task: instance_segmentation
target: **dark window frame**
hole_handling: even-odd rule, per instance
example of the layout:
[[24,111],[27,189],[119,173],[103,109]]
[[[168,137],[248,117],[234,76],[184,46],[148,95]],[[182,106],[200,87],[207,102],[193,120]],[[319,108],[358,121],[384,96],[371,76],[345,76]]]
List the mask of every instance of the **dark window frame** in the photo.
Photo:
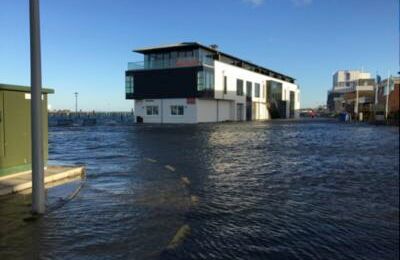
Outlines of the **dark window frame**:
[[170,114],[173,116],[183,116],[184,114],[184,106],[182,105],[171,105],[170,108]]
[[241,79],[237,79],[236,84],[236,92],[237,96],[243,96],[244,94],[244,81]]
[[227,77],[225,74],[223,77],[223,94],[227,94]]

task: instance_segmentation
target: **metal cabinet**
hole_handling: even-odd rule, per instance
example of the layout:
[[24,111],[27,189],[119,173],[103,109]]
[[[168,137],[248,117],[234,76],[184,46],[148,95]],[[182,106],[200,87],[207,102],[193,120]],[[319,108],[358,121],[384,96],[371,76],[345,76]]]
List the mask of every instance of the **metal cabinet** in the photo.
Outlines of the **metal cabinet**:
[[[0,176],[28,170],[30,170],[31,164],[31,114],[30,105],[31,101],[30,96],[30,88],[21,86],[9,85],[0,84]],[[48,123],[47,100],[47,95],[55,92],[50,89],[43,89],[42,99],[43,101],[42,107],[43,125],[43,136],[44,142],[43,150],[45,161],[48,157]]]

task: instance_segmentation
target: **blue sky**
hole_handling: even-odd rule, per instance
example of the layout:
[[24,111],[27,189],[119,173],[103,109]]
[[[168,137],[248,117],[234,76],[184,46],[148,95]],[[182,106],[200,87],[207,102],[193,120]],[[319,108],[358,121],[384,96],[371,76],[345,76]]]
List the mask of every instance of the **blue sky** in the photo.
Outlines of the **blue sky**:
[[[187,41],[196,41],[206,44],[218,44],[221,50],[296,78],[301,88],[301,107],[307,107],[325,104],[327,91],[331,86],[331,74],[338,69],[363,69],[374,74],[378,72],[386,76],[389,70],[394,74],[398,70],[399,44],[399,17],[398,0],[167,0],[63,0],[41,0],[42,50],[43,85],[54,88],[56,92],[50,99],[51,107],[57,109],[74,109],[74,92],[79,91],[79,107],[84,110],[109,111],[130,111],[134,102],[124,100],[124,73],[128,61],[142,60],[142,56],[131,52],[133,48]],[[30,85],[28,0],[0,0],[0,83]]]

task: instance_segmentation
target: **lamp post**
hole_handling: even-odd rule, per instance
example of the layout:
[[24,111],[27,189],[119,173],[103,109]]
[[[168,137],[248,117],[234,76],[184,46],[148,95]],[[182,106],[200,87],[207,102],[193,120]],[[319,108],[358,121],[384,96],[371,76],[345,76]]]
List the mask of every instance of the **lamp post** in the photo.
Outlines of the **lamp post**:
[[389,90],[390,86],[390,84],[391,76],[389,71],[388,74],[386,90],[385,92],[386,92],[385,109],[385,119],[388,120],[389,108],[389,102],[390,88]]
[[42,86],[41,69],[41,57],[40,34],[39,0],[30,0],[30,44],[31,66],[31,124],[32,158],[32,214],[43,214],[45,211],[45,199],[44,176],[43,147],[42,114],[42,109],[41,90]]
[[80,93],[76,92],[74,93],[75,97],[75,112],[77,116],[78,110],[78,94]]

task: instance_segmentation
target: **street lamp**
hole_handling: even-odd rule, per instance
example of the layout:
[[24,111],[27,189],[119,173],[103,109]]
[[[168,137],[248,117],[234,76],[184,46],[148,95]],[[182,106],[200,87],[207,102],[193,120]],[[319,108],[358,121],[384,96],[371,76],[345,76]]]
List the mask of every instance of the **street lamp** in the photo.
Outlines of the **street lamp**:
[[43,214],[45,211],[45,198],[44,175],[43,146],[42,115],[42,109],[41,90],[42,86],[41,69],[41,57],[40,34],[39,0],[30,0],[30,44],[31,66],[31,120],[32,164],[32,214]]
[[76,92],[74,93],[75,97],[75,112],[77,116],[78,110],[78,94],[80,93]]

